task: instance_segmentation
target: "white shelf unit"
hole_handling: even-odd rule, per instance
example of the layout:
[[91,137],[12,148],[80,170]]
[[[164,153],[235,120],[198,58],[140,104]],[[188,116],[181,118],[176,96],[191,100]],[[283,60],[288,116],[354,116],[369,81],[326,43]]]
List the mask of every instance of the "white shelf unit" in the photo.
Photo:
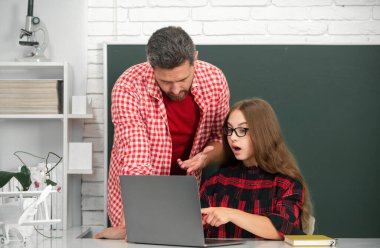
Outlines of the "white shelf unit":
[[3,119],[63,119],[63,114],[0,114],[0,118]]
[[67,229],[71,227],[81,225],[81,174],[91,174],[93,170],[80,170],[73,172],[69,170],[69,163],[68,144],[73,141],[82,142],[82,132],[81,127],[83,123],[84,119],[94,117],[91,113],[80,115],[74,115],[69,113],[71,96],[70,89],[71,77],[69,71],[69,65],[65,62],[0,62],[0,79],[50,79],[63,80],[63,113],[57,114],[0,114],[0,136],[8,139],[0,139],[0,170],[10,170],[6,166],[10,164],[17,164],[11,154],[17,150],[22,150],[40,155],[45,155],[50,151],[57,153],[63,157],[63,183],[62,187],[63,201],[62,211],[63,219],[62,229]]

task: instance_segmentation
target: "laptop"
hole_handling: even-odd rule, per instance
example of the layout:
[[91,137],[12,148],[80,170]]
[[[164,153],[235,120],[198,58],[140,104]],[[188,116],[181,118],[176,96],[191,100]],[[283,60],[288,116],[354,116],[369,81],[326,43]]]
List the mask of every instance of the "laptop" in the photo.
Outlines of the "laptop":
[[120,179],[124,213],[126,224],[127,237],[128,242],[150,244],[201,247],[243,244],[245,240],[229,239],[205,239],[203,231],[201,210],[197,181],[194,176],[126,176],[122,175]]

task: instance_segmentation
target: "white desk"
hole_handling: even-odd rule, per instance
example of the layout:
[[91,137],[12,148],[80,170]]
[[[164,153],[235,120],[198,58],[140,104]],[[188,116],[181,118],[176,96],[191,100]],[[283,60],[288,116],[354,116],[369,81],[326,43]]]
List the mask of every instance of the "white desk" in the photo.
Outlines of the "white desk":
[[[99,240],[88,238],[77,239],[79,238],[76,238],[88,228],[73,228],[66,231],[58,231],[53,233],[53,235],[64,236],[59,239],[47,239],[42,237],[41,235],[33,236],[31,242],[26,245],[25,247],[31,248],[104,248],[171,248],[175,246],[148,245],[127,243],[121,240]],[[337,248],[380,248],[380,239],[365,239],[347,238],[338,239]],[[281,241],[262,241],[249,240],[244,245],[226,246],[224,247],[239,248],[290,248],[292,247]],[[5,246],[0,246],[5,248],[24,247],[21,242],[12,242]]]

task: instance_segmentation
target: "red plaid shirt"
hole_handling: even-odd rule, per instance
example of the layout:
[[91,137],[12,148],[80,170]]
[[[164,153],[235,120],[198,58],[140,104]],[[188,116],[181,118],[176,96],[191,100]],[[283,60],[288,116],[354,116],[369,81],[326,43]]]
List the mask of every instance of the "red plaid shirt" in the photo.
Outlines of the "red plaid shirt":
[[[271,174],[257,167],[246,168],[243,164],[238,166],[230,167],[221,169],[219,173],[205,181],[201,188],[200,194],[202,208],[213,207],[225,207],[237,209],[248,213],[260,215],[268,217],[274,226],[281,235],[288,234],[303,234],[301,226],[301,222],[302,204],[304,200],[304,193],[302,183],[282,174]],[[205,226],[205,236],[209,238],[256,238],[255,235],[230,222],[218,227]]]
[[[108,214],[113,226],[120,226],[121,222],[122,208],[119,175],[170,175],[172,144],[166,112],[161,91],[155,80],[152,67],[146,62],[132,67],[127,70],[119,77],[112,91],[112,104],[111,109],[114,126],[114,141],[111,156],[108,186]],[[221,141],[221,130],[224,119],[229,109],[229,91],[227,82],[221,70],[210,64],[197,60],[194,65],[195,69],[191,92],[200,110],[200,118],[190,154],[190,158],[198,153],[210,142]],[[200,183],[201,170],[194,173]]]

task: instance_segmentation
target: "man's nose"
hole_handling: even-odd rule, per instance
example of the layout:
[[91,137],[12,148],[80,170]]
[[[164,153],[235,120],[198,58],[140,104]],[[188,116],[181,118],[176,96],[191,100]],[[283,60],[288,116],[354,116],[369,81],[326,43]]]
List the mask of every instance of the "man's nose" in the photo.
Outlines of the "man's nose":
[[172,91],[170,92],[176,95],[178,95],[180,92],[181,91],[180,86],[179,86],[175,84],[171,87],[170,91]]

